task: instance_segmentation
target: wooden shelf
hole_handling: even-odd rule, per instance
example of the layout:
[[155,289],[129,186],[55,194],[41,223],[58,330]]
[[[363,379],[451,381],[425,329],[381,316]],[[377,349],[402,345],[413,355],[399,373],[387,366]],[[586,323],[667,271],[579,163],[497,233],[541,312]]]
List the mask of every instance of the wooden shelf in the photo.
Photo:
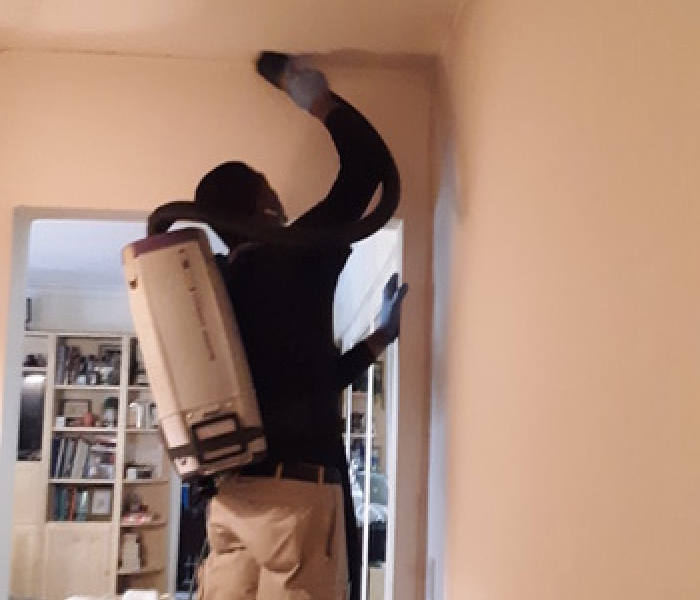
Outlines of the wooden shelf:
[[119,569],[117,573],[120,576],[129,576],[145,574],[155,573],[163,571],[165,567],[159,566],[155,566],[151,567],[149,566],[145,566],[138,570],[131,571]]
[[56,478],[52,478],[48,480],[51,484],[62,485],[72,485],[76,486],[91,485],[114,485],[114,480],[110,479],[90,479]]
[[92,517],[85,521],[65,521],[49,519],[47,521],[47,528],[54,531],[69,527],[74,524],[78,524],[87,528],[92,529],[96,532],[102,534],[111,527],[111,521],[108,519],[105,520]]
[[47,524],[54,525],[64,525],[69,527],[78,526],[83,527],[92,526],[96,524],[106,525],[110,525],[109,514],[102,519],[96,518],[92,516],[85,520],[78,520],[74,519],[70,520],[57,520],[52,518],[47,520]]
[[126,431],[127,434],[151,434],[158,433],[159,429],[156,427],[149,428],[127,428]]
[[139,528],[139,529],[150,528],[155,528],[165,526],[167,523],[167,521],[161,518],[146,522],[130,523],[120,522],[120,527],[124,529]]
[[163,477],[157,477],[155,478],[131,479],[123,478],[123,485],[159,485],[168,483],[170,479]]
[[81,427],[78,426],[74,427],[53,427],[53,432],[58,433],[70,432],[71,433],[86,433],[97,434],[101,433],[112,434],[116,434],[119,430],[115,427]]
[[57,390],[78,391],[108,391],[117,392],[121,389],[119,385],[90,385],[68,384],[57,384],[53,387]]
[[[129,332],[96,332],[84,331],[86,332],[76,331],[67,332],[56,330],[49,330],[41,332],[45,334],[50,333],[55,334],[59,341],[68,339],[75,340],[83,339],[83,338],[108,342],[118,342],[122,336],[133,336],[133,334]],[[35,330],[33,333],[37,333]]]

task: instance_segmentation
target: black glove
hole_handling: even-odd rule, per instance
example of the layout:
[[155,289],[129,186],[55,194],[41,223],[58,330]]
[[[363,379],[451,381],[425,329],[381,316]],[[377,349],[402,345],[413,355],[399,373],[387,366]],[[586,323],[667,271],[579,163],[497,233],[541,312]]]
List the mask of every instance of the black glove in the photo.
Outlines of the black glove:
[[404,283],[399,288],[398,283],[398,273],[394,273],[386,283],[383,294],[383,303],[378,317],[379,321],[377,329],[381,331],[385,342],[387,345],[393,342],[399,335],[401,308],[402,302],[408,290],[408,285]]

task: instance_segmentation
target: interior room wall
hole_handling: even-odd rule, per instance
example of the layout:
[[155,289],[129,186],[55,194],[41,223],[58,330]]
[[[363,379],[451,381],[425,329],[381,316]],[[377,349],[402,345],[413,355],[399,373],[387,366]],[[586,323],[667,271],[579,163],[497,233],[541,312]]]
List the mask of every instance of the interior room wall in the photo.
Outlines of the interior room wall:
[[[225,160],[241,158],[266,174],[283,199],[291,216],[299,215],[310,203],[324,194],[334,177],[337,164],[332,145],[320,125],[296,109],[286,97],[258,78],[249,61],[220,62],[7,52],[0,54],[0,130],[0,286],[9,292],[0,298],[0,334],[14,348],[22,328],[8,325],[14,321],[12,278],[22,273],[22,261],[12,264],[13,211],[17,206],[98,211],[118,218],[121,211],[149,211],[164,201],[191,198],[197,181],[208,169]],[[425,488],[429,369],[431,218],[432,206],[429,170],[431,91],[422,66],[373,64],[326,64],[335,89],[358,105],[377,126],[395,154],[403,179],[403,198],[397,217],[403,220],[405,279],[411,283],[411,292],[405,303],[400,349],[399,486],[397,493],[397,558],[396,597],[408,600],[421,597],[423,586]],[[7,474],[14,433],[5,421],[17,414],[8,408],[8,398],[15,397],[8,372],[19,368],[19,363],[1,347],[5,399],[2,410],[2,470]],[[1,536],[0,593],[5,590],[10,536]],[[1,531],[9,531],[11,512],[7,493],[0,497]]]
[[128,303],[128,298],[125,292],[111,291],[97,292],[69,290],[41,289],[35,288],[29,291],[32,302],[32,318],[31,329],[77,332],[87,331],[122,332],[134,331]]
[[448,349],[448,598],[503,600],[597,600],[689,598],[700,597],[700,480],[697,475],[700,456],[700,235],[700,170],[696,167],[700,149],[700,4],[685,2],[510,0],[475,0],[466,4],[445,59],[456,113],[456,169],[460,179],[454,251]]

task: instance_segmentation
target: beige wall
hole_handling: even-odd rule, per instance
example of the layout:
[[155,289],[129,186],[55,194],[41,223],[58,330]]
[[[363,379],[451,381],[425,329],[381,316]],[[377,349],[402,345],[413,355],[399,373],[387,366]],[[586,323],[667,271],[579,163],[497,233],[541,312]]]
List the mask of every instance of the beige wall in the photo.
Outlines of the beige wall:
[[447,60],[456,115],[457,171],[461,182],[449,342],[448,597],[457,600],[555,600],[688,599],[700,597],[700,367],[700,67],[700,5],[690,2],[473,0],[462,14]]
[[[9,319],[9,298],[22,299],[10,293],[13,208],[18,206],[146,212],[165,200],[189,198],[200,175],[223,160],[242,158],[266,174],[294,216],[325,191],[334,177],[336,162],[331,143],[317,123],[296,109],[285,97],[257,78],[250,64],[50,54],[0,53],[0,198],[0,286],[7,291],[0,298],[0,336],[15,345],[19,335],[18,316]],[[396,156],[403,177],[404,197],[397,217],[404,219],[404,277],[413,286],[406,302],[401,351],[401,403],[399,451],[398,530],[397,598],[410,600],[422,594],[424,534],[423,529],[426,421],[428,396],[430,301],[431,214],[429,164],[431,93],[423,70],[422,69],[339,66],[329,69],[335,88],[361,107],[382,132]],[[3,478],[11,461],[12,439],[2,436]],[[2,531],[8,531],[10,519],[4,496],[1,500]],[[1,349],[3,365],[17,368],[20,360]],[[13,405],[3,404],[3,419],[17,416]],[[14,391],[10,378],[5,377],[5,393]],[[9,547],[8,536],[2,536],[5,555]],[[0,576],[0,592],[7,586]]]

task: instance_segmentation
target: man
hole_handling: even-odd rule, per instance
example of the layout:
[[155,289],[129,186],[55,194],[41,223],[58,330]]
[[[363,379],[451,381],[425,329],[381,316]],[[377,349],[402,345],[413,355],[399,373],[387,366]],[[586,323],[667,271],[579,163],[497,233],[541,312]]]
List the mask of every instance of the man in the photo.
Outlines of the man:
[[[353,598],[359,591],[359,546],[343,445],[339,407],[339,393],[360,375],[398,335],[400,307],[407,288],[393,275],[386,287],[379,327],[368,338],[341,355],[333,338],[333,300],[338,277],[352,251],[348,245],[289,248],[261,242],[213,225],[230,252],[218,260],[234,308],[257,395],[268,446],[266,460],[223,478],[209,507],[207,530],[210,552],[200,570],[199,600],[281,600],[286,599],[345,600],[349,573]],[[329,89],[324,74],[304,66],[298,58],[266,51],[256,62],[258,73],[325,125],[335,144],[341,161],[338,176],[327,196],[287,227],[303,230],[336,229],[356,223],[364,214],[380,181],[394,162],[381,138],[361,114]],[[228,162],[207,173],[196,189],[195,204],[224,223],[239,218],[274,228],[286,226],[284,208],[264,177],[242,163]]]

